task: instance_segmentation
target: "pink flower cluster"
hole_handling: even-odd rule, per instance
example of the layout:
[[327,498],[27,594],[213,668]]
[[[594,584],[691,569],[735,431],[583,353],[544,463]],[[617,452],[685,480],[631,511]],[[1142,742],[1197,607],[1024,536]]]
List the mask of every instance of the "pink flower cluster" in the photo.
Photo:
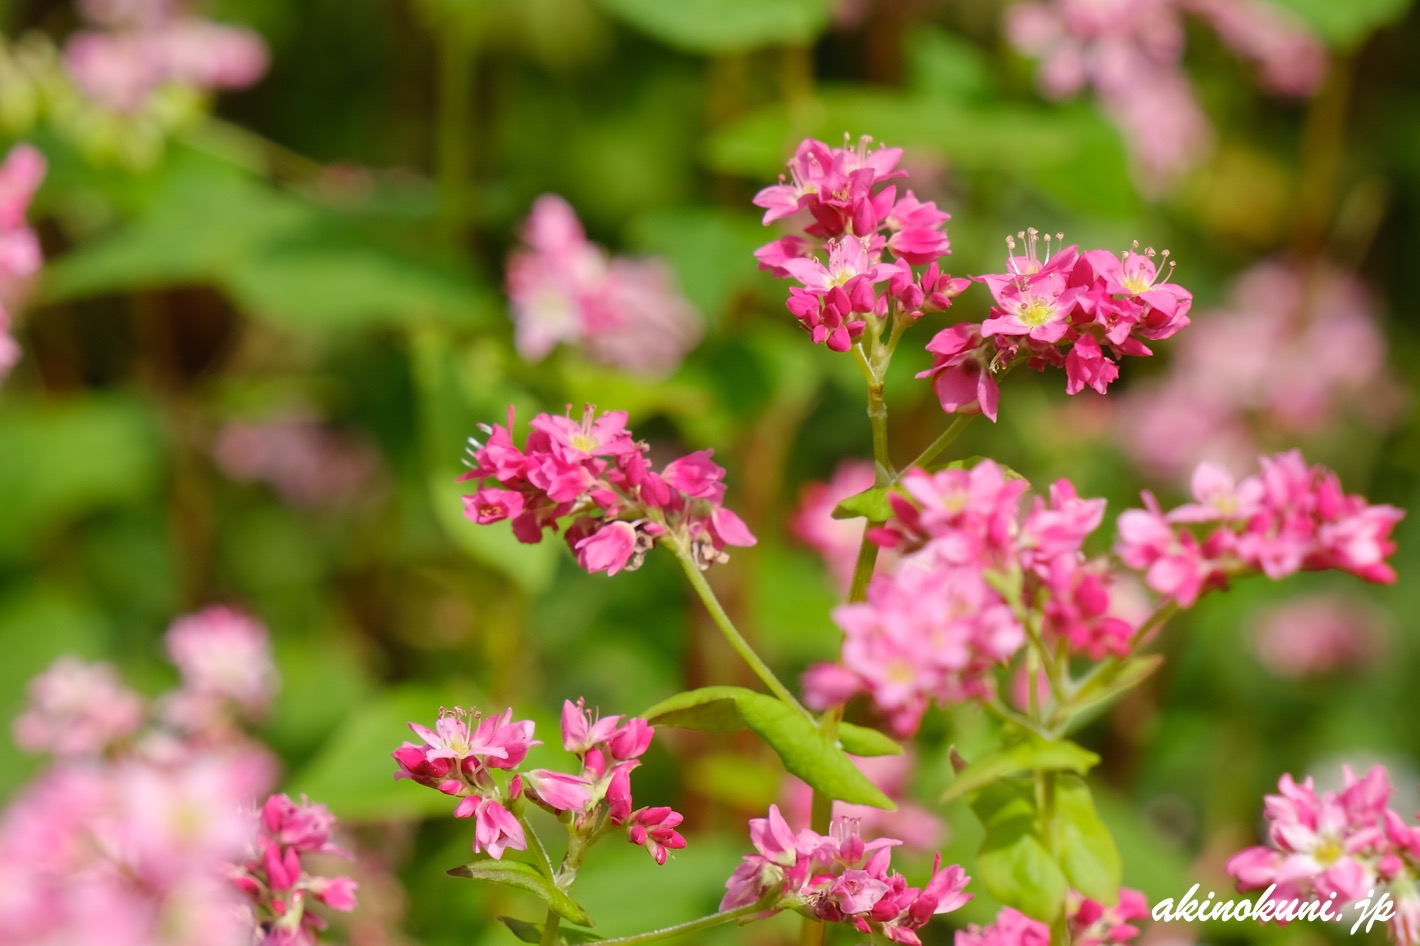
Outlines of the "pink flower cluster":
[[1203,459],[1238,468],[1267,448],[1275,449],[1352,422],[1385,429],[1403,416],[1404,386],[1387,370],[1385,344],[1372,297],[1354,276],[1322,263],[1303,265],[1269,260],[1250,268],[1235,284],[1222,308],[1197,315],[1188,333],[1179,340],[1167,373],[1130,387],[1115,404],[1118,423],[1135,432],[1121,445],[1151,473],[1181,478]]
[[[1125,511],[1119,518],[1117,554],[1128,566],[1145,571],[1149,588],[1184,607],[1190,607],[1204,589],[1224,586],[1230,577],[1260,572],[1275,580],[1303,570],[1338,569],[1376,583],[1392,583],[1397,576],[1387,560],[1396,548],[1390,534],[1405,512],[1389,505],[1370,505],[1363,497],[1345,494],[1335,474],[1321,466],[1308,466],[1298,451],[1263,459],[1261,472],[1237,482],[1225,470],[1208,463],[1200,465],[1192,481],[1195,501],[1165,514],[1151,495],[1144,493],[1145,509]],[[1200,539],[1191,527],[1209,524],[1213,529]]]
[[119,2],[113,0],[89,0],[79,6],[93,28],[72,35],[65,47],[65,65],[76,86],[88,97],[106,109],[125,114],[143,111],[159,87],[174,85],[202,91],[246,88],[261,78],[268,68],[268,53],[262,37],[248,29],[217,24],[183,12],[179,3],[162,0]]
[[507,426],[483,426],[487,442],[471,441],[472,468],[460,481],[479,480],[478,492],[464,497],[466,518],[482,526],[510,519],[514,534],[523,542],[536,544],[547,530],[558,531],[560,520],[571,518],[564,539],[588,572],[634,570],[657,541],[669,538],[687,550],[701,568],[727,560],[726,546],[754,546],[756,539],[737,515],[723,506],[725,470],[711,461],[712,450],[698,451],[671,462],[658,474],[647,461],[648,445],[635,441],[626,427],[627,413],[610,412],[599,415],[588,405],[581,420],[546,414],[534,416],[525,446],[520,449],[512,442],[513,416],[511,407]]
[[915,888],[890,867],[891,848],[901,841],[885,838],[864,842],[853,819],[835,819],[827,837],[806,829],[794,834],[776,806],[770,806],[767,818],[749,820],[750,838],[758,853],[746,855],[726,883],[727,891],[721,903],[722,911],[764,902],[767,913],[788,908],[822,921],[849,924],[860,933],[882,935],[893,942],[918,946],[921,941],[918,932],[933,916],[955,911],[974,896],[963,891],[970,879],[959,865],[943,868],[938,854],[930,880],[921,888]]
[[513,721],[511,708],[491,718],[459,708],[441,710],[434,731],[412,721],[409,725],[424,744],[406,742],[392,753],[399,767],[395,778],[409,779],[458,799],[453,815],[476,820],[472,850],[500,860],[507,849],[527,850],[527,835],[518,813],[527,800],[570,821],[570,829],[592,837],[608,826],[625,828],[630,842],[645,847],[659,864],[664,864],[669,850],[684,848],[686,842],[676,830],[682,816],[666,807],[633,808],[629,777],[650,744],[655,731],[643,719],[614,716],[595,719],[580,701],[564,703],[562,722],[563,746],[578,757],[581,772],[575,775],[544,769],[517,771],[535,744],[533,721]]
[[1008,237],[1007,273],[975,277],[989,286],[996,304],[982,323],[958,323],[938,333],[926,347],[934,356],[934,366],[918,375],[929,379],[945,412],[982,413],[995,421],[1000,392],[994,375],[1021,361],[1042,372],[1048,365],[1064,366],[1069,395],[1090,387],[1102,395],[1119,374],[1117,361],[1126,355],[1146,356],[1152,353],[1144,341],[1166,340],[1188,325],[1192,294],[1169,281],[1174,263],[1150,249],[1140,252],[1137,246],[1118,257],[1104,249],[1079,252],[1076,246],[1058,246],[1052,255],[1050,235],[1041,240],[1036,229],[1020,232],[1020,255],[1015,237]]
[[221,428],[212,447],[212,456],[225,475],[237,481],[267,483],[285,503],[299,507],[334,506],[352,503],[370,494],[380,475],[380,456],[373,443],[351,432],[342,431],[312,413],[298,410],[258,421],[232,421]]
[[1294,597],[1249,619],[1247,625],[1257,628],[1250,641],[1260,664],[1279,678],[1296,678],[1349,671],[1363,671],[1374,665],[1388,649],[1384,624],[1373,603],[1364,597],[1325,593],[1314,593]]
[[[166,641],[183,675],[182,687],[150,706],[120,682],[110,667],[62,658],[30,685],[30,705],[14,726],[21,747],[53,756],[52,764],[0,814],[0,944],[103,942],[124,946],[308,946],[321,922],[301,904],[307,894],[338,909],[353,907],[354,884],[345,878],[316,878],[300,870],[299,854],[326,849],[332,820],[321,806],[294,806],[282,795],[268,801],[259,819],[255,805],[270,789],[276,767],[269,753],[221,715],[224,710],[263,707],[273,685],[264,629],[234,612],[212,610],[177,621]],[[276,919],[283,909],[293,920]]]
[[1106,114],[1121,129],[1146,183],[1157,188],[1196,165],[1206,152],[1210,127],[1181,63],[1185,37],[1183,15],[1189,12],[1208,22],[1226,43],[1259,66],[1264,86],[1285,95],[1308,95],[1317,88],[1327,68],[1322,44],[1282,9],[1264,0],[1046,0],[1009,6],[1005,30],[1013,45],[1025,55],[1042,60],[1038,81],[1044,93],[1053,98],[1066,98],[1092,85]]
[[1105,561],[1086,558],[1082,544],[1101,525],[1105,501],[1080,499],[1068,481],[1060,480],[1024,514],[1020,502],[1029,484],[985,459],[970,469],[910,470],[900,480],[901,491],[888,494],[894,517],[870,535],[880,545],[898,550],[904,557],[896,574],[874,576],[866,602],[840,606],[833,615],[845,635],[840,663],[813,666],[804,680],[808,703],[818,709],[842,703],[858,692],[867,692],[901,735],[915,731],[929,703],[993,697],[997,670],[1010,662],[1028,639],[1020,618],[1028,602],[1040,602],[1038,619],[1046,642],[1095,659],[1128,652],[1135,626],[1122,615],[1110,591],[1115,578]]
[[[968,285],[965,279],[955,279],[940,270],[936,261],[951,250],[944,226],[950,215],[906,190],[899,198],[896,186],[885,182],[907,176],[905,171],[895,170],[903,152],[897,148],[869,149],[870,139],[864,136],[856,146],[835,148],[813,139],[803,140],[788,164],[790,179],[760,190],[753,203],[765,209],[764,224],[802,214],[807,220],[801,233],[783,237],[756,250],[760,268],[802,284],[791,289],[787,307],[815,342],[845,353],[862,334],[868,320],[885,320],[891,303],[893,316],[914,321],[927,311],[941,311]],[[913,265],[928,265],[924,274],[914,274]],[[884,262],[884,253],[891,254],[893,262]]]
[[10,334],[10,316],[6,307],[16,302],[23,281],[38,271],[42,261],[39,241],[26,222],[26,214],[33,197],[45,175],[46,165],[43,155],[31,146],[21,144],[12,149],[0,166],[0,381],[6,377],[20,357],[20,349]]
[[511,301],[517,351],[526,359],[534,362],[546,357],[559,342],[580,346],[597,361],[641,375],[663,375],[673,371],[700,340],[703,330],[698,312],[678,293],[672,273],[661,260],[610,258],[602,248],[588,241],[573,209],[561,198],[547,193],[536,200],[521,235],[526,246],[512,254],[507,263],[506,290]]
[[1299,784],[1288,774],[1279,780],[1279,794],[1265,796],[1265,814],[1271,846],[1250,847],[1229,859],[1226,871],[1236,879],[1240,891],[1277,887],[1271,899],[1295,904],[1334,896],[1343,904],[1369,896],[1379,883],[1389,884],[1396,898],[1392,932],[1397,942],[1409,946],[1420,942],[1420,849],[1420,824],[1410,823],[1388,807],[1392,789],[1385,767],[1377,766],[1358,779],[1349,767],[1343,767],[1343,783],[1340,791],[1318,792],[1310,776]]
[[[1067,900],[1068,942],[1076,946],[1114,946],[1125,943],[1137,936],[1139,931],[1132,921],[1148,918],[1150,914],[1146,898],[1141,892],[1121,887],[1117,905],[1107,906],[1071,891]],[[1001,909],[994,924],[984,927],[974,924],[956,933],[955,946],[1049,946],[1051,929],[1045,924],[1008,907]]]
[[306,854],[331,854],[349,859],[349,855],[330,841],[336,821],[323,805],[309,803],[304,797],[299,804],[283,794],[270,796],[261,809],[255,847],[233,873],[233,883],[253,901],[260,946],[313,946],[327,922],[307,909],[308,900],[348,913],[355,908],[358,884],[349,877],[312,875],[301,861]]

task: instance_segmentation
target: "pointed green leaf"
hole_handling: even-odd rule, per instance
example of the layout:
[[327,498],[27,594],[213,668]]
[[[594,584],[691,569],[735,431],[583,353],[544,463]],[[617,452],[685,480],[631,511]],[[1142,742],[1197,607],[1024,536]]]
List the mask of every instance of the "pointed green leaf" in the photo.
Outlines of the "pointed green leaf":
[[875,486],[841,501],[833,510],[832,519],[848,519],[865,517],[872,521],[884,521],[892,517],[892,510],[888,498],[892,487],[879,487]]
[[1033,733],[1028,733],[1026,739],[979,758],[960,771],[956,779],[942,795],[940,800],[944,804],[969,794],[993,782],[1022,771],[1061,770],[1083,773],[1099,762],[1099,756],[1068,740],[1047,740]]
[[1163,663],[1163,655],[1150,654],[1134,657],[1116,664],[1090,678],[1073,700],[1072,706],[1079,710],[1100,705],[1136,686],[1154,672]]
[[547,902],[552,909],[571,922],[584,926],[590,926],[594,923],[585,910],[531,865],[519,861],[490,859],[472,862],[446,871],[450,876],[467,878],[505,885],[532,893]]
[[1073,775],[1061,775],[1056,778],[1054,823],[1061,866],[1071,887],[1091,899],[1108,905],[1117,902],[1122,872],[1122,862],[1113,838],[1096,811],[1090,791],[1083,779]]
[[873,729],[848,723],[839,723],[838,740],[844,751],[856,756],[869,757],[903,754],[902,746],[884,734]]
[[1067,891],[1067,879],[1040,836],[1038,820],[1030,783],[1023,780],[998,781],[977,793],[970,804],[985,829],[974,872],[993,897],[1043,922],[1050,923],[1061,914]]
[[843,749],[828,740],[809,719],[774,697],[739,687],[714,686],[677,694],[649,709],[644,716],[650,723],[715,732],[725,732],[748,728],[761,737],[779,756],[788,771],[831,798],[891,810],[895,809],[894,803],[860,772]]
[[676,694],[658,703],[640,715],[652,724],[712,732],[732,732],[749,728],[740,713],[739,700],[761,695],[745,688],[730,686],[711,686]]
[[[544,926],[543,924],[505,916],[498,917],[520,941],[533,944],[541,943]],[[567,946],[580,946],[584,944],[596,942],[603,938],[590,932],[562,925],[557,930],[558,939]]]

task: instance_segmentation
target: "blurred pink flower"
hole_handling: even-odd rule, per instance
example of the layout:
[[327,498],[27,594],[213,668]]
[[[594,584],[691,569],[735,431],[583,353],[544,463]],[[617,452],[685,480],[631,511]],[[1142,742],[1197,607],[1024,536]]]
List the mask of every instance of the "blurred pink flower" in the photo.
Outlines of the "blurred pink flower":
[[573,209],[562,198],[549,194],[538,197],[521,233],[525,246],[509,256],[505,288],[512,304],[516,348],[525,360],[539,361],[560,343],[582,346],[593,359],[639,375],[669,374],[699,341],[703,331],[698,314],[678,292],[670,268],[656,259],[609,258],[602,248],[588,241]]
[[217,606],[177,619],[166,633],[166,645],[169,656],[183,675],[182,696],[195,701],[229,702],[249,718],[258,718],[266,712],[277,685],[277,674],[271,659],[266,628],[250,616],[230,607]]
[[1382,655],[1386,643],[1381,617],[1365,598],[1324,593],[1299,596],[1253,616],[1248,623],[1253,629],[1250,638],[1253,650],[1261,664],[1277,677],[1295,678],[1364,668],[1375,663]]
[[[821,555],[836,586],[845,594],[849,588],[863,534],[865,519],[834,519],[831,514],[839,502],[872,487],[875,481],[874,467],[870,461],[849,459],[839,463],[828,482],[813,482],[806,484],[801,492],[799,505],[789,523],[789,528],[794,535]],[[894,570],[897,556],[889,550],[879,552],[876,569],[880,573]]]
[[105,663],[86,664],[73,657],[63,656],[29,684],[29,702],[25,712],[14,721],[13,731],[16,744],[26,751],[51,755],[57,758],[98,755],[117,742],[135,734],[143,722],[145,710],[142,698],[121,683],[112,666]]
[[184,14],[179,3],[162,0],[86,0],[80,10],[97,29],[82,31],[71,36],[64,49],[65,66],[76,86],[100,106],[122,114],[142,112],[161,85],[172,84],[205,92],[220,89],[240,89],[252,85],[266,73],[270,61],[264,39],[250,29],[219,24]]
[[1182,64],[1185,41],[1184,13],[1193,13],[1209,24],[1236,53],[1259,64],[1263,83],[1269,90],[1292,96],[1314,93],[1326,69],[1325,47],[1290,14],[1265,0],[1045,0],[1010,5],[1005,15],[1006,36],[1018,51],[1041,62],[1037,81],[1045,95],[1060,100],[1092,86],[1106,115],[1120,128],[1146,188],[1158,192],[1198,164],[1208,151],[1211,130]]
[[1386,369],[1385,345],[1368,291],[1352,276],[1324,264],[1306,266],[1269,260],[1251,268],[1235,283],[1225,308],[1202,313],[1178,345],[1171,368],[1161,379],[1145,381],[1125,393],[1119,404],[1123,422],[1136,433],[1121,444],[1152,473],[1177,476],[1206,459],[1232,469],[1243,468],[1260,449],[1321,432],[1346,419],[1385,429],[1400,418],[1404,389]]
[[0,165],[0,380],[4,379],[20,358],[21,350],[10,334],[11,322],[6,306],[15,303],[23,293],[25,281],[39,270],[42,260],[38,237],[25,221],[29,206],[46,172],[46,160],[37,149],[25,144],[14,146]]
[[313,414],[300,409],[257,421],[231,421],[218,431],[212,447],[212,457],[225,475],[237,481],[268,483],[286,503],[296,506],[340,506],[353,503],[375,490],[381,471],[381,459],[375,446],[361,435],[333,427]]

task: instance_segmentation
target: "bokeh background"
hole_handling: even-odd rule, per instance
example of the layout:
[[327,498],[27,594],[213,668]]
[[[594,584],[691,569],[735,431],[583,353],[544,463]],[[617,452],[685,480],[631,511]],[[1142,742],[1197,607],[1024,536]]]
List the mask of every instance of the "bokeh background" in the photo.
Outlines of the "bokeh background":
[[[841,594],[821,555],[789,525],[806,487],[870,452],[861,378],[850,359],[811,345],[783,307],[786,285],[758,272],[751,251],[771,237],[750,202],[806,134],[836,143],[846,132],[905,148],[913,190],[950,211],[954,274],[1000,271],[1006,234],[1034,225],[1090,247],[1166,246],[1194,300],[1195,323],[1148,359],[1130,359],[1109,395],[1065,396],[1059,373],[1010,377],[997,425],[976,421],[957,450],[996,457],[1041,485],[1066,475],[1117,513],[1152,488],[1167,505],[1184,496],[1193,464],[1209,457],[1245,473],[1258,453],[1298,447],[1373,501],[1420,509],[1415,236],[1420,230],[1420,19],[1407,0],[1257,0],[1254,6],[1198,2],[1003,4],[978,0],[232,0],[188,6],[187,14],[254,31],[268,56],[203,79],[142,79],[131,61],[76,64],[74,36],[129,28],[62,0],[0,1],[0,147],[27,140],[44,152],[50,170],[31,213],[46,253],[45,269],[6,300],[22,355],[0,392],[0,719],[21,710],[25,682],[63,652],[111,660],[146,693],[172,685],[159,640],[173,618],[216,601],[241,606],[270,627],[283,685],[261,735],[284,760],[286,788],[329,804],[361,850],[362,909],[336,930],[350,944],[509,942],[494,918],[521,901],[442,875],[465,858],[469,832],[438,795],[393,782],[389,750],[442,705],[515,706],[552,743],[561,700],[582,695],[608,712],[637,712],[680,688],[746,680],[665,555],[614,579],[582,573],[559,542],[530,547],[463,519],[457,474],[475,425],[586,402],[630,412],[633,429],[663,456],[709,447],[729,470],[729,502],[761,539],[713,574],[720,593],[783,677],[835,654],[840,639],[827,614]],[[1336,781],[1339,763],[1387,762],[1408,811],[1420,808],[1420,731],[1415,727],[1420,557],[1413,517],[1399,528],[1398,585],[1376,589],[1336,575],[1244,584],[1175,620],[1158,642],[1165,668],[1082,734],[1106,759],[1091,781],[1124,852],[1126,884],[1175,898],[1196,880],[1225,891],[1222,861],[1256,839],[1262,796],[1284,771]],[[574,342],[532,362],[515,348],[504,267],[535,198],[559,193],[609,253],[662,260],[703,326],[703,339],[670,373],[638,374]],[[712,911],[745,843],[744,820],[784,793],[777,760],[751,741],[678,733],[658,739],[636,793],[683,809],[691,845],[662,870],[631,845],[598,852],[577,890],[609,936]],[[965,808],[935,809],[948,744],[983,746],[991,728],[965,710],[930,717],[907,787],[941,823],[919,825],[954,860],[970,858],[976,835]],[[919,371],[933,326],[919,326],[900,349],[888,392],[894,456],[906,461],[946,423]],[[1154,929],[1153,940],[1317,942],[1335,930],[1224,926]],[[0,800],[14,793],[39,764],[0,739]],[[796,929],[778,922],[718,939],[773,942]],[[976,287],[939,324],[990,304]],[[961,916],[984,922],[995,908],[981,896]]]

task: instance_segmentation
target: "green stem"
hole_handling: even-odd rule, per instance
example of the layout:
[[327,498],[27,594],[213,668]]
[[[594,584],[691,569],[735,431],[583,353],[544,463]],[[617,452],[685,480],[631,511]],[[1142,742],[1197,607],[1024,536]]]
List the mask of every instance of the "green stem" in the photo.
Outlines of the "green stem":
[[809,720],[817,724],[815,717],[799,703],[792,693],[775,675],[736,628],[699,568],[683,545],[674,539],[667,536],[666,544],[675,552],[690,583],[701,599],[713,620],[731,646],[749,666],[775,696]]
[[599,940],[597,946],[630,946],[634,944],[647,943],[708,929],[728,923],[747,919],[767,909],[771,909],[779,899],[780,891],[774,890],[771,894],[755,903],[727,911],[720,912],[683,923],[639,934],[615,938]]
[[531,843],[533,849],[538,856],[540,865],[549,881],[555,881],[555,870],[545,847],[540,838],[524,815],[516,815],[519,824],[523,828],[525,836]]
[[549,908],[546,917],[540,942],[540,946],[557,946],[559,941],[558,933],[561,917],[555,910]]
[[978,415],[972,414],[958,414],[944,432],[907,465],[906,469],[918,467],[924,467],[948,448],[961,434],[969,423]]

